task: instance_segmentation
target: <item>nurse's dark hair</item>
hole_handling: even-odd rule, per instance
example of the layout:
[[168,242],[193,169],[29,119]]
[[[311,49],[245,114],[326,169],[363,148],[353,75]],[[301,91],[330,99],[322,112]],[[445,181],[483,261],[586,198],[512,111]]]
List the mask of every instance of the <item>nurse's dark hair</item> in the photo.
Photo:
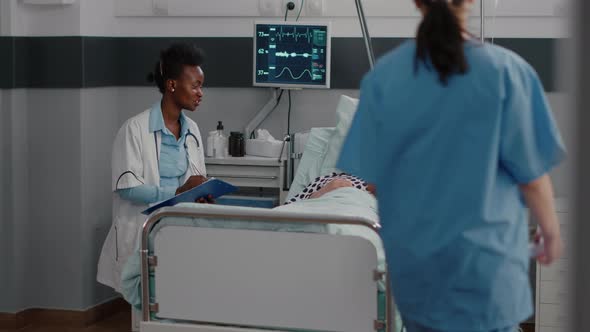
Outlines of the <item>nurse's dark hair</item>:
[[147,78],[148,82],[155,82],[156,85],[161,93],[164,93],[166,88],[165,85],[167,79],[178,79],[183,70],[184,66],[200,66],[203,64],[205,56],[203,51],[192,44],[182,43],[175,43],[160,52],[160,57],[154,66],[153,72],[149,74]]
[[464,51],[463,46],[464,41],[462,28],[459,19],[454,12],[452,7],[458,7],[462,5],[465,0],[420,0],[426,8],[426,13],[418,29],[416,41],[416,53],[414,63],[415,72],[417,73],[421,64],[429,68],[430,63],[438,73],[439,79],[443,85],[447,85],[450,77],[455,74],[465,74],[468,70],[468,65]]

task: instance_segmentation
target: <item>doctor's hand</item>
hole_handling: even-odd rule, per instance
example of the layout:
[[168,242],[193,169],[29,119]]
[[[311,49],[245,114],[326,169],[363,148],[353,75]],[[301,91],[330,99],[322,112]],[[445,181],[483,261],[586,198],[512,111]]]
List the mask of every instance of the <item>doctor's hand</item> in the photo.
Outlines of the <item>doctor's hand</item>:
[[205,177],[200,175],[195,175],[197,176],[192,176],[188,178],[188,179],[181,187],[177,188],[175,195],[176,194],[177,195],[200,185],[208,180],[209,179]]
[[209,204],[215,204],[215,200],[212,195],[208,195],[207,197],[202,197],[198,199],[195,201],[196,203]]

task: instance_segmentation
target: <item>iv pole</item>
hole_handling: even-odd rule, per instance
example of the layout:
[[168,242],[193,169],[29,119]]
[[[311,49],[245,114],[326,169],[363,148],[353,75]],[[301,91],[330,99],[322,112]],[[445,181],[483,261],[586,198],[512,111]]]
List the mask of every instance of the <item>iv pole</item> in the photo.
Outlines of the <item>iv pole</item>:
[[362,0],[355,0],[356,7],[360,25],[366,49],[370,67],[370,69],[373,69],[375,60],[372,43],[371,39],[369,35],[368,27],[366,21],[366,19],[361,1]]
[[482,43],[485,42],[485,2],[484,0],[480,0],[480,39]]
[[[369,33],[363,8],[361,0],[355,0],[355,3],[363,37],[368,58],[370,69],[373,69],[374,65],[375,59],[372,43]],[[480,0],[480,39],[483,43],[485,40],[485,0]]]

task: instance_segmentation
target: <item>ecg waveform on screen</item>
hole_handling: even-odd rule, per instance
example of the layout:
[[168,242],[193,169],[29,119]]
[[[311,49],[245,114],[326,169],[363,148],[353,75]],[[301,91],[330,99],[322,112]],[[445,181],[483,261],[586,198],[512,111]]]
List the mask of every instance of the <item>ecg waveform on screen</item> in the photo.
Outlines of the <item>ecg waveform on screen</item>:
[[280,73],[278,74],[280,75],[275,76],[275,78],[279,78],[281,76],[287,71],[288,71],[288,73],[291,77],[292,79],[297,80],[299,80],[306,72],[311,78],[313,77],[310,70],[309,69],[305,69],[299,76],[295,76],[289,67],[284,67]]
[[275,31],[271,30],[274,34],[274,37],[279,39],[280,42],[284,37],[294,38],[296,42],[301,38],[306,38],[308,43],[310,43],[311,39],[312,37],[313,39],[313,32],[311,32],[309,28],[306,28],[304,33],[301,33],[297,32],[297,28],[295,27],[294,27],[292,32],[284,32],[283,28],[281,27],[279,31]]
[[312,57],[312,54],[307,53],[303,53],[299,54],[294,52],[290,53],[285,51],[283,52],[277,52],[274,54],[278,57],[287,57],[285,58],[294,57],[303,57],[305,58]]

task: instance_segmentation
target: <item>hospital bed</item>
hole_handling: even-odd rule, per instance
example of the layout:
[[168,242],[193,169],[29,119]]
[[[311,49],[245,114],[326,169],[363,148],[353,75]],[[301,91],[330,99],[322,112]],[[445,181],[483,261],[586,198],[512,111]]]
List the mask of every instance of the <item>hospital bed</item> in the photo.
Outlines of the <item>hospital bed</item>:
[[394,331],[391,300],[383,262],[379,262],[378,249],[368,237],[350,235],[336,235],[329,227],[356,227],[374,235],[380,226],[370,219],[350,216],[232,207],[186,205],[161,209],[147,219],[142,232],[141,255],[142,332],[163,331],[207,332],[212,331],[238,332],[259,331],[334,331],[348,332],[369,331]]

